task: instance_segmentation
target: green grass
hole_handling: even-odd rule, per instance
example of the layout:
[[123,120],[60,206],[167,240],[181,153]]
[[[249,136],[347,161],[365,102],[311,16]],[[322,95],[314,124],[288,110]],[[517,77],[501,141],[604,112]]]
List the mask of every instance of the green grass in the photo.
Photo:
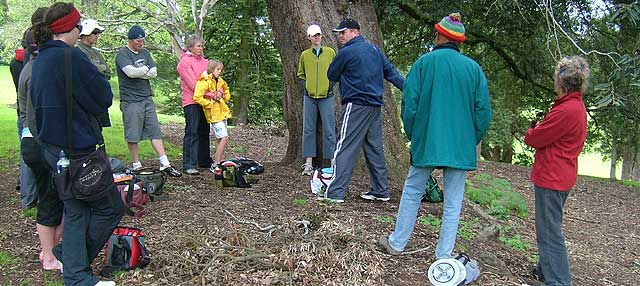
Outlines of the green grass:
[[384,223],[390,223],[390,224],[394,223],[394,219],[392,217],[388,216],[375,216],[372,218],[376,221]]
[[303,206],[307,204],[307,200],[302,198],[298,198],[294,200],[294,204],[299,206]]
[[428,228],[434,232],[439,232],[440,227],[442,222],[441,219],[434,216],[430,214],[426,215],[428,216],[423,216],[418,218],[418,223],[424,225],[428,226]]
[[33,207],[34,208],[30,208],[23,210],[23,213],[24,217],[28,217],[33,218],[35,219],[37,214],[37,208]]
[[[605,161],[602,155],[595,153],[588,153],[582,152],[578,158],[578,174],[605,178],[609,178],[610,168],[610,161]],[[621,165],[620,163],[616,170],[616,178],[621,178]]]
[[506,180],[498,178],[494,178],[487,174],[482,173],[476,175],[472,180],[467,180],[467,196],[470,200],[479,204],[489,209],[488,213],[499,219],[505,220],[514,213],[519,217],[524,218],[528,217],[528,209],[526,205],[526,201],[522,194],[512,191],[511,183]]
[[11,265],[17,263],[17,258],[13,257],[8,253],[0,250],[0,266],[7,265]]
[[521,236],[517,234],[516,235],[510,236],[499,236],[498,239],[507,246],[514,249],[522,251],[528,251],[531,247],[529,242],[522,240]]
[[[8,66],[0,66],[0,154],[0,158],[7,159],[18,160],[16,154],[19,154],[19,144],[16,125],[17,115],[15,108],[16,99],[15,88],[12,81]],[[119,101],[114,99],[113,104],[109,110],[112,127],[103,129],[103,132],[109,155],[120,159],[126,162],[129,162],[129,153],[124,137],[121,112],[119,108]],[[176,164],[181,161],[181,146],[175,146],[165,141],[164,143],[167,156]],[[139,149],[141,159],[152,159],[157,157],[148,140],[140,143]],[[161,123],[175,122],[180,123],[184,122],[183,117],[159,114],[158,117]],[[112,88],[112,92],[117,93],[117,80],[111,80]]]
[[528,251],[531,247],[531,243],[523,239],[521,235],[516,233],[516,229],[523,227],[520,225],[510,226],[512,225],[498,225],[499,236],[498,239],[501,242],[506,246],[513,249],[521,251]]

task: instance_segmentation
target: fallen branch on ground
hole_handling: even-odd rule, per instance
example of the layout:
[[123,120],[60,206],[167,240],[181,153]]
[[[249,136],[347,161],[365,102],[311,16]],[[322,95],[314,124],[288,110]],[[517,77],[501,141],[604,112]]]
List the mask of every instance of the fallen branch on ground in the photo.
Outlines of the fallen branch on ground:
[[299,220],[293,222],[297,223],[295,224],[302,225],[304,227],[304,231],[305,230],[303,235],[306,236],[308,234],[309,230],[308,226],[311,224],[310,221],[306,220]]
[[424,248],[423,248],[415,250],[410,251],[402,252],[402,255],[408,255],[417,253],[431,249],[429,248],[431,247],[426,247]]
[[263,232],[267,232],[268,230],[269,237],[273,231],[279,226],[275,225],[268,225],[264,227],[261,227],[258,223],[250,221],[241,220],[234,215],[234,214],[229,211],[225,209],[224,212],[230,216],[237,222],[239,223],[253,225],[259,229],[259,231]]
[[570,216],[565,216],[567,219],[580,221],[595,224],[599,224],[602,222],[598,221],[595,221],[581,218]]

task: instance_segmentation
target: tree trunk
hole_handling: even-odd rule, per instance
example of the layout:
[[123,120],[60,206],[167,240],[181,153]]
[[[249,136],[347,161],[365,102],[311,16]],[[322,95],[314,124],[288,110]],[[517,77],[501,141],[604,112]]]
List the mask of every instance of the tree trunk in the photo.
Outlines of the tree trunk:
[[[365,38],[383,49],[382,37],[379,30],[375,12],[371,1],[319,0],[298,1],[294,0],[267,0],[268,13],[276,43],[279,49],[284,71],[284,93],[283,102],[285,118],[289,132],[289,141],[286,154],[282,163],[289,164],[302,162],[301,145],[302,123],[302,100],[296,75],[299,56],[301,52],[309,46],[305,31],[308,24],[315,21],[320,24],[326,36],[323,44],[337,48],[337,39],[329,32],[344,18],[351,17],[357,20],[361,26],[361,33]],[[387,83],[385,89],[385,105],[383,109],[383,119],[385,156],[389,171],[391,177],[402,177],[408,165],[408,152],[402,135],[397,106]]]
[[611,151],[610,170],[609,178],[612,182],[616,180],[617,163],[619,158],[618,148],[619,144],[614,143],[614,144]]
[[248,109],[247,109],[249,97],[248,90],[248,85],[249,71],[251,47],[249,37],[251,37],[255,34],[244,33],[241,37],[238,49],[238,57],[239,55],[238,67],[237,92],[234,97],[233,104],[233,115],[232,120],[235,125],[240,125],[247,124],[248,120]]
[[254,18],[258,12],[258,5],[257,1],[247,1],[246,12],[244,16],[241,20],[241,24],[244,28],[241,37],[238,49],[237,88],[237,92],[234,96],[233,107],[233,115],[232,119],[235,125],[239,125],[248,124],[248,107],[250,95],[250,91],[249,74],[251,62],[251,53],[253,49],[252,40],[257,34],[257,27]]
[[625,150],[624,149],[623,158],[622,171],[621,180],[632,180],[639,181],[640,165],[640,152],[636,152],[635,148],[629,148]]

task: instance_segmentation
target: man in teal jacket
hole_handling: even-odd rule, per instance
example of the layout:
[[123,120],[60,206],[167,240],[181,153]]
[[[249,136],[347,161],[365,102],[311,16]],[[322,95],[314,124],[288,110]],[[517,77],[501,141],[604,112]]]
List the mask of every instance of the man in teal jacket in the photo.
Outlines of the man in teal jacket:
[[459,52],[457,45],[465,40],[464,27],[460,20],[460,14],[454,12],[436,24],[436,45],[432,51],[420,57],[412,67],[405,82],[403,90],[402,117],[406,134],[411,143],[411,165],[404,187],[394,232],[380,238],[377,245],[391,254],[400,254],[404,249],[414,228],[419,207],[430,175],[435,168],[442,168],[444,172],[444,204],[441,230],[436,251],[436,259],[451,257],[454,248],[464,191],[466,171],[476,169],[476,145],[480,142],[489,126],[492,116],[487,81],[481,67],[474,61]]

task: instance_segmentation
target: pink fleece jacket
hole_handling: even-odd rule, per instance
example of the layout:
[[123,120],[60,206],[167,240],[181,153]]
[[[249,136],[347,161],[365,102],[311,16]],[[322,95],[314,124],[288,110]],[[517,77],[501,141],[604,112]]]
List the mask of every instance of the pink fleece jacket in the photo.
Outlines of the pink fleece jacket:
[[208,64],[208,60],[202,56],[197,56],[187,51],[183,51],[179,62],[177,66],[177,71],[181,82],[182,104],[183,107],[194,104],[193,97],[196,84],[201,75],[207,68]]

